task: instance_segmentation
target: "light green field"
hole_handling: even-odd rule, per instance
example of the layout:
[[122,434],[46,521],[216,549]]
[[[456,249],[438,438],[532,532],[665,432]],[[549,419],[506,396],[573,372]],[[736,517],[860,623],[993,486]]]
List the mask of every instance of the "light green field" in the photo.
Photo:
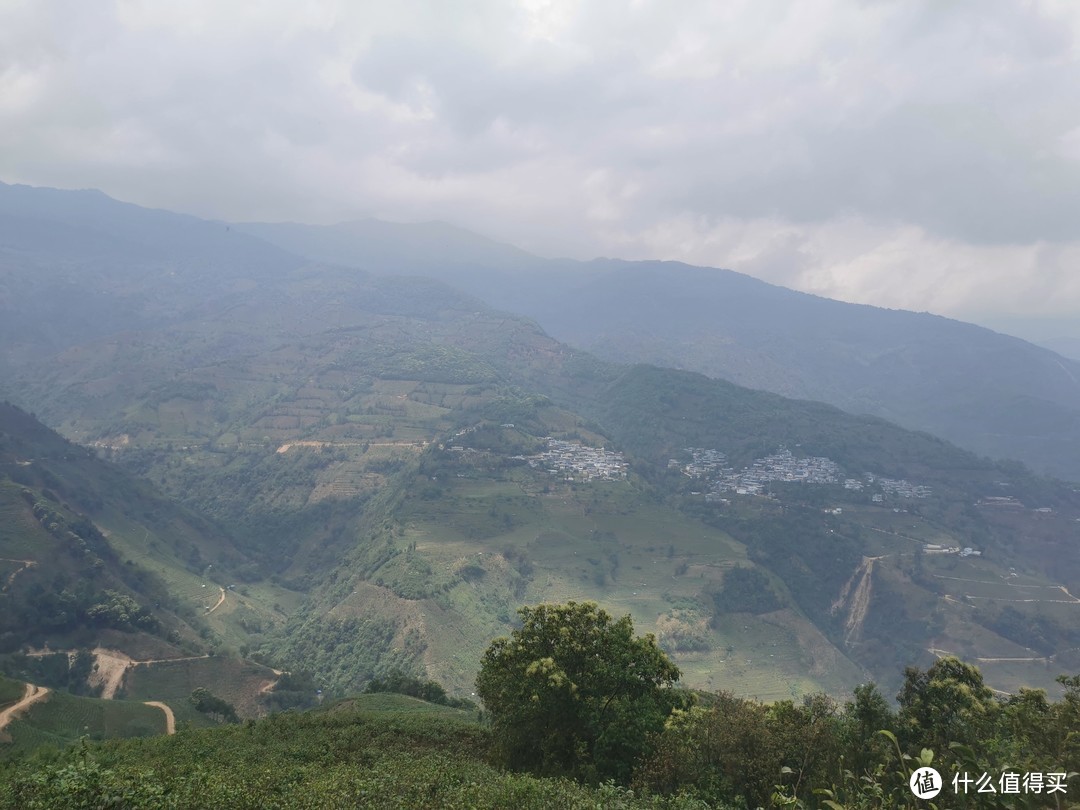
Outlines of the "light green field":
[[178,559],[172,549],[176,538],[162,539],[118,512],[110,511],[99,521],[108,534],[109,542],[125,560],[129,560],[159,576],[173,595],[190,608],[195,615],[204,619],[226,644],[237,647],[249,638],[249,633],[237,625],[237,611],[240,606],[261,620],[267,630],[283,621],[302,597],[293,592],[267,581],[244,587],[246,595],[237,590],[226,590],[226,601],[211,613],[207,612],[216,605],[221,594],[221,585],[211,577],[212,568],[193,573]]
[[273,671],[261,665],[230,658],[213,657],[190,660],[167,661],[146,665],[138,665],[129,670],[124,683],[126,697],[137,700],[162,700],[171,706],[186,705],[192,692],[199,687],[204,688],[234,705],[241,716],[254,716],[262,712],[257,699],[261,689],[275,682],[277,677]]
[[[402,544],[412,544],[442,577],[465,569],[471,575],[439,600],[425,600],[423,621],[428,648],[425,660],[433,676],[460,689],[470,689],[481,655],[492,637],[510,633],[510,620],[519,604],[594,600],[615,616],[632,615],[637,632],[658,634],[673,621],[673,611],[700,628],[709,649],[672,652],[688,687],[728,690],[772,700],[821,690],[843,695],[865,675],[832,646],[805,618],[793,611],[766,617],[740,615],[714,629],[703,621],[711,614],[707,590],[733,565],[748,565],[745,547],[724,533],[673,510],[645,494],[633,480],[570,485],[552,483],[544,473],[518,470],[501,479],[456,479],[443,483],[441,497],[430,504],[415,498]],[[527,561],[527,577],[518,575],[523,561]]]
[[24,695],[24,683],[4,677],[0,677],[0,709],[16,702]]
[[151,736],[164,734],[166,730],[165,713],[160,709],[132,701],[101,700],[76,696],[53,690],[44,701],[36,703],[10,723],[5,731],[10,738],[10,743],[0,743],[0,757],[6,757],[44,745],[65,746],[85,736],[96,739]]

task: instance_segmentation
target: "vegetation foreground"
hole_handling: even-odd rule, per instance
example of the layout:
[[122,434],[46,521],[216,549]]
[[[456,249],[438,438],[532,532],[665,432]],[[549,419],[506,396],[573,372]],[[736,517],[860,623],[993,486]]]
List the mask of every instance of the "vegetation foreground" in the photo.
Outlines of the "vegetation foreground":
[[[476,687],[487,711],[479,714],[467,701],[449,699],[438,685],[399,673],[372,683],[378,694],[211,729],[182,728],[175,736],[81,744],[67,750],[41,749],[0,769],[0,808],[197,808],[379,807],[650,808],[999,808],[1070,807],[1069,790],[1080,789],[1080,676],[1059,678],[1065,697],[1052,703],[1041,690],[1023,690],[1002,700],[986,687],[976,667],[945,657],[925,671],[908,668],[896,711],[873,684],[863,685],[843,706],[824,695],[768,704],[723,693],[693,693],[675,688],[678,671],[650,636],[634,637],[628,616],[615,621],[592,602],[521,609],[522,626],[509,638],[495,641],[483,659]],[[933,766],[941,793],[935,803],[916,798],[908,781]]]
[[471,720],[418,712],[359,712],[345,705],[328,711],[277,714],[260,721],[214,729],[182,730],[173,736],[81,746],[58,755],[42,753],[0,775],[0,808],[97,808],[101,807],[250,808],[366,807],[389,808],[501,807],[533,808],[654,807],[697,807],[701,804],[662,799],[638,799],[629,791],[612,785],[589,787],[564,779],[549,779],[503,772],[486,761],[491,734]]

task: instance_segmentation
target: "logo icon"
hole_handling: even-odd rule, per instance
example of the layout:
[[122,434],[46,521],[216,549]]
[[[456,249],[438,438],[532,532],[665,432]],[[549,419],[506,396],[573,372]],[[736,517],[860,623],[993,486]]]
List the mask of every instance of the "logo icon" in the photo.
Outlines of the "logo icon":
[[909,785],[912,792],[919,799],[930,799],[936,797],[941,790],[943,785],[941,777],[938,771],[930,767],[921,767],[912,774],[909,780]]

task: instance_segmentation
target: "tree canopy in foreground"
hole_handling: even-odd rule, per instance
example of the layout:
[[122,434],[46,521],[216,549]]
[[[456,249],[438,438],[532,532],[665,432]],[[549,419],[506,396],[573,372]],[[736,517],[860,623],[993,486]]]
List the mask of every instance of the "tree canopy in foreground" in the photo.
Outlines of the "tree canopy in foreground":
[[635,637],[630,616],[616,620],[592,602],[520,608],[522,626],[509,637],[495,640],[484,654],[476,688],[490,715],[498,758],[507,766],[546,775],[567,775],[592,781],[627,778],[633,763],[647,753],[651,735],[660,732],[672,710],[686,703],[686,695],[671,688],[678,680],[681,672],[658,646],[653,636]]

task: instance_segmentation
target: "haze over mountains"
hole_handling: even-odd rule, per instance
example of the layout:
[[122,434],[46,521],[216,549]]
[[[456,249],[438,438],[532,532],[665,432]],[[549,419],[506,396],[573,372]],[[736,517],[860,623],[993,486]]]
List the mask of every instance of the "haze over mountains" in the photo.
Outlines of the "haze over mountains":
[[369,220],[332,226],[248,224],[239,227],[301,256],[388,273],[406,273],[436,277],[479,296],[492,305],[535,318],[551,335],[613,361],[653,363],[692,370],[791,397],[826,401],[853,413],[874,414],[911,428],[929,431],[983,455],[1021,460],[1041,472],[1080,481],[1080,363],[1035,344],[969,324],[936,316],[839,302],[777,287],[738,273],[671,262],[647,262],[544,260],[439,223],[407,226]]
[[[982,660],[996,688],[1043,684],[1075,666],[1080,498],[1072,487],[867,414],[884,409],[971,430],[971,449],[999,426],[998,443],[1020,446],[1040,469],[1067,468],[1077,364],[1022,341],[933,316],[855,307],[771,287],[735,273],[656,263],[546,261],[444,226],[393,226],[372,222],[327,229],[210,222],[119,203],[98,193],[0,186],[0,393],[72,440],[91,447],[204,521],[214,541],[189,546],[111,501],[68,498],[37,471],[39,451],[22,447],[9,454],[9,507],[27,527],[47,488],[109,533],[120,565],[145,566],[191,616],[190,643],[243,667],[242,657],[310,671],[327,691],[349,692],[394,666],[424,672],[467,694],[485,644],[509,629],[518,604],[558,599],[596,599],[662,638],[691,684],[778,698],[823,688],[838,694],[868,676],[893,680],[903,665],[952,651]],[[782,387],[793,399],[686,370],[722,359],[738,371],[722,374],[754,388]],[[32,559],[34,537],[19,531],[3,536],[12,560]],[[12,648],[59,638],[43,623],[7,640]],[[854,414],[804,398],[825,390],[844,393]],[[265,675],[248,675],[245,705],[255,713]],[[30,578],[19,577],[9,598],[30,599]],[[559,338],[573,331],[607,360]],[[225,598],[211,616],[205,596],[219,589]],[[111,650],[134,642],[110,635]],[[1030,438],[1041,430],[1053,449]],[[131,590],[148,605],[158,596]]]

